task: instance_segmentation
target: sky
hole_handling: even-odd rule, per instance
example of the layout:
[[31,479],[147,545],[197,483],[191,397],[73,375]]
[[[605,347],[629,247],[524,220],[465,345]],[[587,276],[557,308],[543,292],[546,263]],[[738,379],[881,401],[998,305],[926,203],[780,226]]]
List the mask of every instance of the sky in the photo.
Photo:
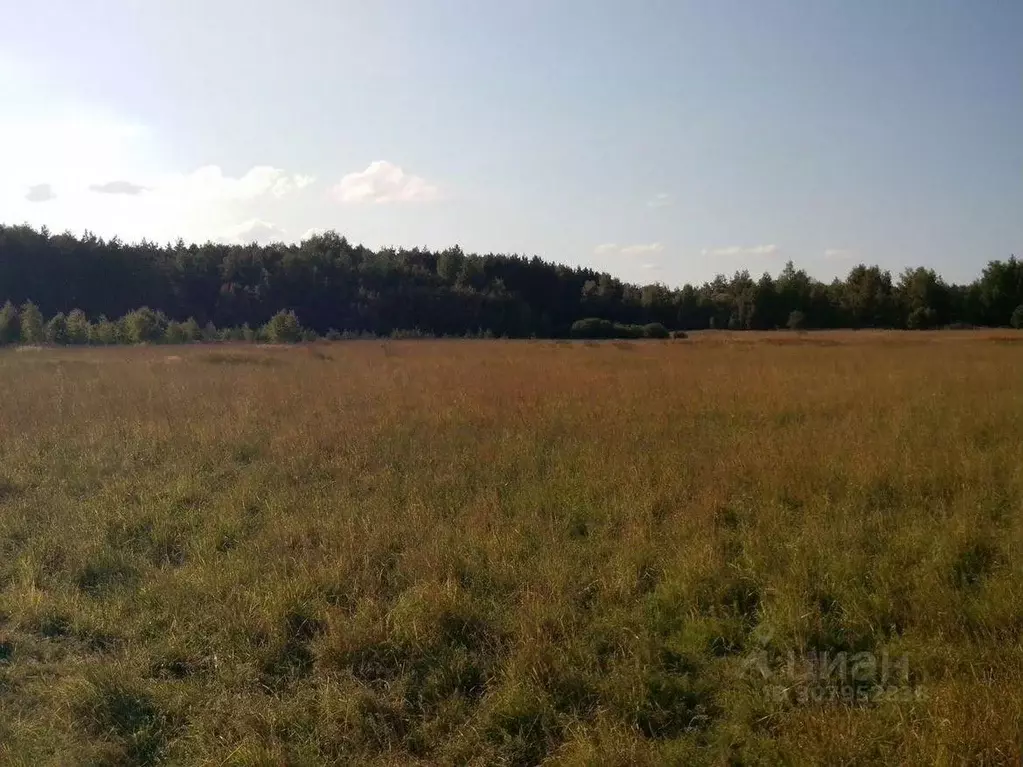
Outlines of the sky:
[[526,255],[605,270],[634,283],[694,284],[742,269],[777,274],[789,259],[821,279],[843,276],[860,261],[894,271],[925,264],[954,281],[971,281],[989,260],[1023,252],[1023,2],[1015,0],[325,0],[0,0],[0,222],[156,241],[292,242],[329,228],[370,247],[421,246]]

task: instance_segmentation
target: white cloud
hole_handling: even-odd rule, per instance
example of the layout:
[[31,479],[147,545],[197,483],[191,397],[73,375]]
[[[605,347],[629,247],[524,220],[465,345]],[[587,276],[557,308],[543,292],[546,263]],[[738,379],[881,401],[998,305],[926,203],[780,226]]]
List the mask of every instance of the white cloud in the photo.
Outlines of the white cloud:
[[655,194],[647,203],[647,206],[652,208],[665,207],[671,204],[671,197],[668,193],[663,192]]
[[251,219],[238,224],[227,227],[219,239],[222,242],[229,244],[249,244],[254,242],[260,244],[286,241],[285,230],[272,223],[257,219]]
[[92,184],[88,187],[90,191],[103,194],[112,194],[135,195],[148,191],[148,187],[123,180],[119,180],[96,184]]
[[827,259],[834,259],[839,260],[853,257],[854,253],[852,250],[835,248],[829,248],[824,251],[824,257]]
[[660,242],[653,242],[655,243],[629,245],[621,249],[622,255],[631,256],[646,254],[658,253],[663,251],[664,247]]
[[601,255],[618,252],[619,246],[614,243],[607,243],[598,245],[594,249],[594,254]]
[[763,256],[776,254],[779,250],[778,246],[773,244],[765,244],[746,247],[742,246],[733,246],[705,249],[702,250],[702,256],[731,257]]
[[346,174],[332,190],[335,199],[342,203],[430,202],[440,198],[439,188],[421,177],[407,174],[398,165],[385,161],[374,161],[364,171]]
[[56,195],[51,184],[46,183],[36,184],[29,187],[24,195],[24,199],[29,202],[34,203],[48,202],[55,199]]
[[260,227],[252,222],[278,221],[298,207],[288,202],[314,183],[313,177],[268,165],[256,165],[235,175],[214,164],[183,172],[174,172],[155,134],[139,122],[84,108],[56,108],[46,113],[0,116],[0,222],[79,232],[87,229],[99,235],[132,241],[144,238],[164,243],[181,237],[190,241],[220,240],[224,238],[281,238],[271,225]]
[[180,237],[193,241],[265,242],[282,239],[283,230],[265,222],[265,217],[272,217],[284,198],[296,194],[311,183],[311,178],[268,166],[257,166],[236,177],[225,174],[218,166],[206,166],[189,173],[156,175],[139,180],[65,182],[61,184],[35,184],[25,196],[25,187],[7,187],[0,179],[0,205],[4,223],[27,223],[37,227],[46,226],[55,231],[69,230],[77,233],[87,229],[103,236],[118,236],[126,240],[150,239],[159,242],[172,241]]
[[271,190],[274,196],[279,198],[301,190],[311,185],[315,182],[315,177],[307,175],[296,174],[291,176],[282,176],[276,180]]
[[297,174],[289,175],[285,171],[269,166],[255,166],[238,178],[225,176],[220,167],[212,165],[202,167],[187,175],[170,175],[158,181],[154,188],[158,195],[166,196],[185,197],[192,200],[215,201],[250,201],[267,195],[280,198],[305,188],[313,181],[310,177]]
[[321,237],[327,235],[337,236],[339,237],[343,236],[338,233],[336,229],[330,228],[313,227],[308,229],[307,229],[298,241],[300,243],[317,237]]

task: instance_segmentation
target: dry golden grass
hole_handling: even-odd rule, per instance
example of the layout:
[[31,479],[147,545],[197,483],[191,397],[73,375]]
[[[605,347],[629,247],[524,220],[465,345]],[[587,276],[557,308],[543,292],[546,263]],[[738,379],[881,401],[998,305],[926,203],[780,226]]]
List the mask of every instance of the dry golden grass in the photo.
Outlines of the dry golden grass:
[[[1023,335],[1008,333],[700,334],[686,342],[347,342],[295,348],[224,346],[0,352],[0,764],[528,764],[1019,763],[1023,731],[1023,461]],[[779,659],[816,650],[863,652],[907,659],[892,696],[857,702],[801,700],[821,684],[777,665]],[[766,679],[751,660],[773,664]]]

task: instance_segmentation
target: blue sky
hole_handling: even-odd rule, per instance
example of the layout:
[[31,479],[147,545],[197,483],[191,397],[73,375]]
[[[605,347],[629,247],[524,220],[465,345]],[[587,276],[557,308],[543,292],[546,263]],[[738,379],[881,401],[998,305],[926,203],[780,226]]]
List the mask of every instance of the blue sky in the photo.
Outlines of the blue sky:
[[524,253],[571,264],[588,264],[636,282],[694,283],[742,268],[777,273],[789,258],[823,279],[842,274],[861,260],[897,271],[907,265],[928,264],[952,280],[972,279],[989,259],[1023,253],[1023,7],[1019,0],[747,0],[588,2],[265,0],[0,0],[0,100],[0,220],[138,239],[298,240],[312,230],[332,228],[368,245],[460,245],[467,251]]

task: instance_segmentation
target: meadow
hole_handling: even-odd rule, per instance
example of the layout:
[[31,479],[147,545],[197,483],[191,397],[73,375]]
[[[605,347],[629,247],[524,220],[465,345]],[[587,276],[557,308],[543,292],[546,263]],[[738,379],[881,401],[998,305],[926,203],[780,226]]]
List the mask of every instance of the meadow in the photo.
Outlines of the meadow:
[[239,765],[1019,764],[1023,736],[1023,334],[1010,332],[699,333],[684,341],[354,341],[279,347],[236,344],[0,350],[0,761],[4,765],[188,764]]

